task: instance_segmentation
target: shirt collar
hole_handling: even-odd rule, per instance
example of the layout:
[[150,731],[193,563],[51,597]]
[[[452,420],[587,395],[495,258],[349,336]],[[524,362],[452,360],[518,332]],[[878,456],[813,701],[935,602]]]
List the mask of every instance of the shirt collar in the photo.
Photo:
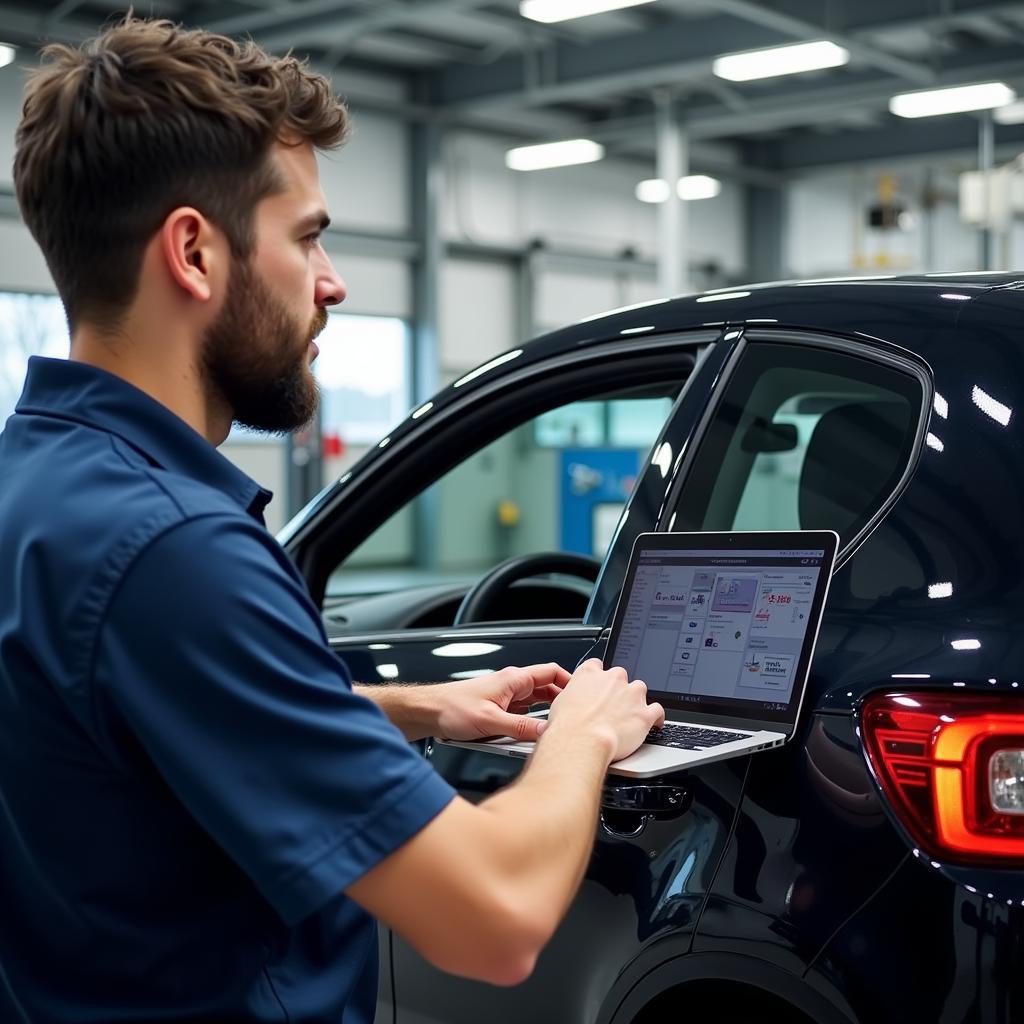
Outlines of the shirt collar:
[[72,421],[116,435],[154,464],[211,486],[232,498],[259,521],[272,495],[235,466],[203,437],[169,409],[123,379],[92,365],[76,361],[33,356],[29,360],[25,385],[16,409],[18,413],[43,415]]

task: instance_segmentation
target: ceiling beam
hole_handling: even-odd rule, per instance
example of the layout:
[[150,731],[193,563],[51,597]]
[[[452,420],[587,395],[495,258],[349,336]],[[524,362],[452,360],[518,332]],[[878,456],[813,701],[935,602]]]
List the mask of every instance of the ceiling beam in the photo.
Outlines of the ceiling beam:
[[[834,166],[944,155],[963,157],[970,165],[976,162],[978,147],[978,122],[976,118],[964,115],[923,119],[919,121],[852,132],[795,135],[779,141],[770,148],[770,167],[785,173],[791,173]],[[1009,157],[1015,156],[1024,144],[1024,125],[995,125],[995,141],[997,150]]]
[[228,35],[239,34],[255,35],[292,23],[314,26],[328,16],[338,14],[356,6],[366,6],[366,0],[297,0],[292,3],[261,13],[248,13],[231,16],[205,23],[203,27],[210,31]]
[[[253,35],[263,47],[271,51],[316,42],[319,35],[326,34],[332,47],[344,46],[367,34],[394,28],[410,27],[440,15],[483,6],[486,0],[423,0],[413,5],[405,3],[377,3],[361,6],[361,10],[353,11],[354,0],[302,0],[274,12],[230,18],[204,26],[214,31],[230,34],[242,32]],[[329,21],[332,15],[341,16]]]
[[793,35],[797,40],[810,40],[826,38],[848,50],[853,56],[868,64],[902,78],[925,86],[934,79],[934,73],[929,67],[892,54],[877,47],[860,41],[855,37],[846,33],[834,31],[800,17],[796,17],[776,9],[770,9],[753,0],[716,0],[716,8],[752,23]]
[[[868,73],[860,73],[828,85],[817,83],[803,86],[785,85],[773,89],[771,93],[750,102],[744,111],[731,111],[720,104],[684,105],[684,115],[694,138],[716,138],[759,133],[834,121],[836,110],[850,111],[858,109],[881,112],[888,120],[888,101],[899,88],[891,79]],[[1024,84],[1024,46],[1014,45],[1005,47],[984,49],[985,61],[966,53],[951,56],[943,73],[935,82],[936,87],[966,84],[988,78],[1003,80],[1019,87]],[[893,123],[907,125],[905,119]]]
[[[691,21],[673,20],[649,30],[592,41],[587,47],[556,42],[552,47],[551,72],[540,82],[533,81],[521,54],[497,61],[485,68],[449,67],[436,72],[431,90],[439,105],[492,106],[515,104],[541,105],[585,99],[617,92],[642,91],[710,76],[713,59],[723,53],[792,42],[799,12],[821,6],[808,0],[793,0],[779,4],[774,14],[775,27],[741,19],[716,7],[716,14]],[[925,7],[909,17],[905,6],[890,0],[860,0],[847,8],[842,38],[935,24]],[[953,24],[957,18],[1024,10],[1019,0],[958,0],[954,15],[943,19],[944,24]],[[908,61],[893,86],[918,66]],[[747,12],[760,5],[744,4]],[[807,19],[799,18],[800,24],[811,24]]]
[[54,23],[49,22],[50,15],[46,12],[39,14],[29,13],[23,8],[13,8],[0,5],[0,36],[4,41],[20,46],[33,47],[52,41],[71,43],[78,43],[96,34],[99,28],[98,22],[67,16]]

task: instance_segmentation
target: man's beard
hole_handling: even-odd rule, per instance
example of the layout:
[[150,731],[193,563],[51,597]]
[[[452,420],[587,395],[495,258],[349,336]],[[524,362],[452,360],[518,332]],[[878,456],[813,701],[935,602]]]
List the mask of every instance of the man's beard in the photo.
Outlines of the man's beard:
[[273,296],[249,263],[240,261],[233,264],[224,306],[205,334],[202,358],[205,381],[230,408],[233,420],[244,427],[267,433],[286,434],[305,426],[312,420],[319,403],[319,387],[308,366],[309,345],[327,323],[327,311],[320,307],[310,325],[304,329],[288,311],[284,304]]

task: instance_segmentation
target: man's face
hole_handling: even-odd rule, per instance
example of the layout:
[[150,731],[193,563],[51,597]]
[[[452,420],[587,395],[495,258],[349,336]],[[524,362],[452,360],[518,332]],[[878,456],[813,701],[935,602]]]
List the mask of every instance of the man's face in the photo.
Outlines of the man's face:
[[256,244],[249,260],[232,262],[226,297],[217,316],[204,334],[203,367],[207,381],[227,403],[236,422],[255,430],[285,434],[310,422],[319,402],[319,389],[309,366],[318,351],[313,341],[327,323],[326,306],[343,301],[346,289],[320,246],[319,235],[327,221],[314,153],[310,146],[288,147],[277,145],[271,154],[284,188],[260,202],[255,216]]

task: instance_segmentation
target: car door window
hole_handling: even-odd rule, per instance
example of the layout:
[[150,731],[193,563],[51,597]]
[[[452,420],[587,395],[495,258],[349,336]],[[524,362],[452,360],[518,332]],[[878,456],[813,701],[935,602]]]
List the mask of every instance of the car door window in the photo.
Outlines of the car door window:
[[913,453],[924,393],[919,376],[894,364],[879,363],[837,348],[803,346],[790,343],[750,342],[746,347],[714,413],[684,485],[673,529],[711,530],[833,529],[845,544],[861,531],[897,488]]
[[[403,621],[406,627],[450,624],[463,592],[490,569],[515,556],[545,552],[573,552],[602,559],[633,485],[669,414],[682,381],[671,381],[599,395],[553,408],[521,424],[470,455],[389,517],[336,567],[329,577],[324,606],[334,625],[347,618],[360,623],[364,617],[344,612],[357,598],[448,586],[452,596],[438,602],[425,601],[423,614]],[[564,579],[557,588],[512,586],[503,619],[548,618],[581,619],[589,597],[589,582]]]

